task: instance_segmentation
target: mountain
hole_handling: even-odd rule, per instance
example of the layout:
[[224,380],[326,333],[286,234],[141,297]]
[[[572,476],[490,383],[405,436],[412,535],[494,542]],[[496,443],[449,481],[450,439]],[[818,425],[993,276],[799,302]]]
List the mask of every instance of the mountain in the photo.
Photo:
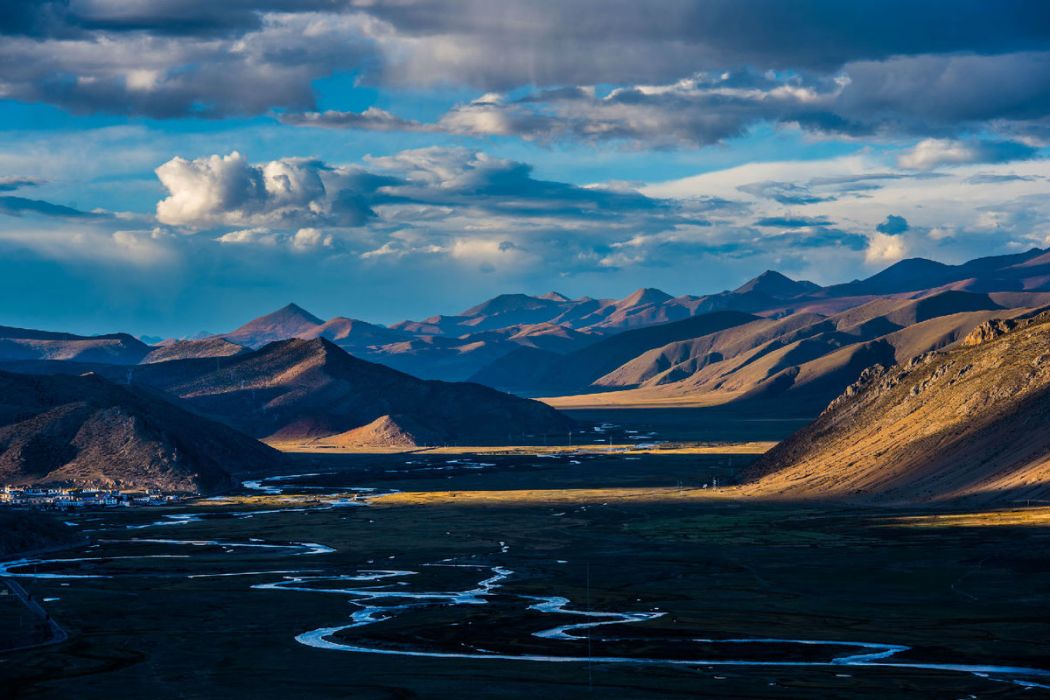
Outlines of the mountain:
[[232,486],[231,472],[277,464],[279,453],[240,433],[185,410],[151,394],[120,386],[94,374],[39,376],[0,372],[0,482],[14,484],[40,484],[65,482],[83,486],[95,485],[161,489],[168,492],[202,492],[219,490]]
[[760,294],[770,298],[781,299],[788,299],[817,291],[820,286],[808,281],[795,281],[776,271],[768,270],[758,276],[750,280],[733,291],[737,295]]
[[151,350],[140,362],[146,364],[182,359],[216,357],[225,357],[248,351],[246,347],[232,342],[223,338],[213,337],[200,340],[173,340],[163,342]]
[[1050,291],[1050,251],[1034,248],[1023,253],[980,258],[957,265],[949,265],[921,258],[902,260],[867,279],[825,288],[823,293],[828,296],[880,295],[938,289],[945,286],[974,292],[1039,291]]
[[651,404],[714,405],[735,402],[761,402],[770,407],[815,414],[856,378],[866,367],[878,363],[890,366],[920,354],[956,344],[972,329],[992,317],[1025,315],[1048,300],[1041,294],[1015,295],[1011,300],[1022,305],[1005,310],[992,295],[945,291],[914,299],[881,298],[830,316],[796,313],[779,319],[763,318],[701,336],[656,347],[631,359],[593,382],[593,387],[608,393],[553,398],[548,402],[557,406]]
[[289,337],[297,337],[305,339],[325,338],[345,348],[364,348],[404,341],[412,337],[410,334],[367,322],[340,316],[331,319],[319,325],[314,325],[301,332]]
[[113,364],[134,364],[142,360],[151,350],[149,346],[129,334],[121,333],[93,336],[82,336],[68,333],[52,332],[0,326],[0,361],[43,360],[64,360]]
[[276,441],[313,439],[346,433],[388,415],[405,422],[432,442],[488,442],[513,436],[568,432],[573,422],[544,404],[512,396],[476,384],[427,381],[351,356],[330,341],[297,339],[275,342],[251,353],[215,360],[184,360],[141,366],[135,370],[133,382],[170,393],[201,412],[251,435]]
[[627,331],[596,341],[579,350],[563,355],[516,352],[491,364],[473,376],[472,380],[500,387],[536,391],[564,391],[586,387],[603,375],[649,349],[682,339],[696,337],[723,330],[755,320],[756,316],[734,311],[721,311],[670,323],[654,325]]
[[278,310],[255,319],[229,333],[221,334],[224,338],[234,343],[253,348],[257,348],[271,342],[297,337],[310,332],[323,325],[324,321],[311,314],[293,302]]
[[902,366],[870,368],[811,424],[766,454],[746,474],[753,482],[743,487],[750,492],[787,499],[842,498],[877,503],[938,502],[965,499],[992,505],[1050,498],[1050,332],[1050,314],[1044,312],[1032,318],[988,320],[975,328],[957,349],[920,355]]

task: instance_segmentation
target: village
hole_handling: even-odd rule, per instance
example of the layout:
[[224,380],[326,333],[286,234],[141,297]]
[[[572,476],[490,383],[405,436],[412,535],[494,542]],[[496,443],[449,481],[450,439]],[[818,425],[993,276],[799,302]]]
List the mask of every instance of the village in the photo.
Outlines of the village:
[[165,505],[179,502],[185,496],[164,493],[154,489],[144,490],[100,489],[65,486],[35,487],[25,487],[6,485],[0,491],[0,506],[27,507],[44,510],[66,511],[93,508],[100,508]]

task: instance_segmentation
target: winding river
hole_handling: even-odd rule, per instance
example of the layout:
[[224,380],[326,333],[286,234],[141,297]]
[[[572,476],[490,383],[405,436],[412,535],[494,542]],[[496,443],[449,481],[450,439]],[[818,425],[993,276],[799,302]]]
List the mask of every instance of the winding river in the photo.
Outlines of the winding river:
[[[506,566],[445,561],[425,565],[478,573],[479,579],[462,590],[409,591],[406,579],[419,575],[419,571],[392,569],[362,569],[353,573],[312,575],[318,570],[286,569],[179,574],[191,579],[233,576],[282,578],[253,584],[250,589],[306,594],[338,595],[347,598],[355,609],[345,623],[306,631],[294,637],[298,644],[329,651],[447,659],[495,660],[548,663],[661,665],[671,667],[737,667],[888,668],[957,672],[1031,688],[1050,689],[1050,669],[962,663],[928,663],[899,659],[912,648],[900,644],[809,639],[758,638],[666,640],[691,643],[697,646],[752,649],[767,645],[802,651],[818,647],[843,650],[822,660],[797,660],[750,658],[662,658],[621,655],[558,654],[559,642],[621,643],[627,640],[611,636],[594,636],[597,630],[654,620],[666,614],[658,611],[620,612],[575,609],[567,597],[518,595],[505,592],[504,584],[515,572]],[[550,643],[550,653],[509,653],[483,650],[455,651],[406,647],[392,648],[350,641],[346,633],[433,606],[467,606],[490,605],[494,594],[516,603],[517,611],[580,618],[578,622],[559,624],[531,634]],[[0,563],[0,576],[28,579],[101,579],[144,574],[115,572],[76,573],[77,566],[89,562],[97,565],[118,560],[191,559],[195,549],[208,548],[210,553],[233,554],[240,552],[261,551],[289,557],[326,555],[336,551],[320,543],[153,538],[101,539],[89,549],[127,545],[173,548],[176,552],[103,555],[99,552],[72,558],[26,558]],[[279,477],[244,484],[249,488],[269,494],[285,493],[296,479],[316,474]],[[138,529],[191,522],[208,515],[186,514],[170,515],[159,521],[134,527]],[[366,496],[361,500],[321,504],[313,508],[330,508],[345,505],[367,505],[372,489],[343,489],[341,494],[350,491]],[[250,517],[305,510],[309,507],[236,512],[223,517]]]

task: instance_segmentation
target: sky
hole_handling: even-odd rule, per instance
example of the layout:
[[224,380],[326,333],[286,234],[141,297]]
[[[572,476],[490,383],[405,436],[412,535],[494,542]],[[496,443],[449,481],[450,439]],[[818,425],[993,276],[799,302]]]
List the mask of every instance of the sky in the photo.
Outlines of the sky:
[[342,315],[383,323],[459,311],[502,292],[618,298],[646,285],[677,295],[720,292],[768,269],[824,284],[865,277],[903,258],[921,256],[951,263],[1050,245],[1050,3],[1035,1],[811,0],[507,0],[5,0],[0,6],[0,324],[86,333],[121,331],[164,337],[220,332],[292,301],[323,317]]

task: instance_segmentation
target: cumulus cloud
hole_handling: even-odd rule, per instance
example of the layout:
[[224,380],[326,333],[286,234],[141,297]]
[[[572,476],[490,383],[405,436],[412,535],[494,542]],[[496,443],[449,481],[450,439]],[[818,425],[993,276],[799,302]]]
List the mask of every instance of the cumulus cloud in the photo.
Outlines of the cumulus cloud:
[[991,141],[944,139],[925,139],[898,158],[898,166],[905,168],[919,170],[932,170],[939,167],[989,163],[997,163],[1028,159],[1035,156],[1038,149],[1030,145],[1014,141]]
[[156,174],[170,195],[157,203],[156,214],[160,223],[197,229],[225,225],[242,226],[331,224],[341,226],[360,226],[375,215],[366,200],[383,180],[364,176],[359,170],[332,168],[315,159],[289,158],[253,165],[242,155],[235,151],[225,156],[216,155],[192,160],[177,157],[156,168]]
[[906,242],[901,237],[882,233],[875,233],[869,239],[868,246],[865,252],[865,260],[871,264],[886,264],[896,262],[904,258],[908,250]]

